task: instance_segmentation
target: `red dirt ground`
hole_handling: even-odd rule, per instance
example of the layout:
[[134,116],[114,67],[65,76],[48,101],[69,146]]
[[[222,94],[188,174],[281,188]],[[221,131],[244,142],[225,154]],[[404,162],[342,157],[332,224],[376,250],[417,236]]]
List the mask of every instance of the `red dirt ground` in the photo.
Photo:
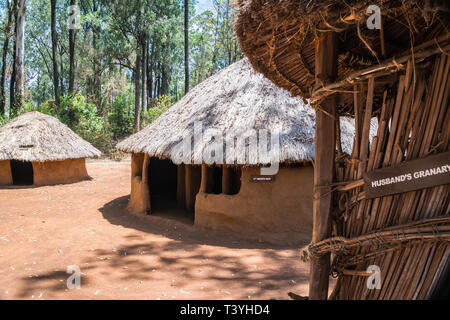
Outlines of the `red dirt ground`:
[[[291,291],[304,296],[308,295],[308,281],[309,265],[300,261],[298,247],[281,247],[245,241],[226,235],[198,230],[179,221],[155,217],[135,217],[128,214],[126,209],[130,188],[130,162],[97,161],[88,163],[88,170],[93,180],[70,185],[33,188],[0,188],[0,299],[246,299],[289,299],[287,294]],[[82,278],[81,289],[68,290],[66,284],[67,278],[66,267],[76,265],[81,268]]]

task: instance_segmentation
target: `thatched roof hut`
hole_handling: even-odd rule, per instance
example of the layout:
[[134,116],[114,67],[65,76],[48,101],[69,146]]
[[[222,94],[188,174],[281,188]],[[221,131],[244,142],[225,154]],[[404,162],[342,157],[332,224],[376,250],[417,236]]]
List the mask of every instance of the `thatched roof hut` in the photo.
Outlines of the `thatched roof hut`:
[[[311,227],[313,169],[311,163],[314,158],[314,138],[315,117],[314,110],[300,99],[292,97],[290,93],[277,87],[262,75],[252,69],[246,58],[226,68],[195,87],[189,93],[149,126],[118,144],[117,149],[133,154],[133,170],[131,198],[129,208],[135,212],[153,212],[159,198],[151,196],[162,189],[163,182],[157,182],[160,173],[164,173],[160,180],[173,181],[173,201],[195,213],[196,226],[218,229],[229,229],[245,235],[268,239],[270,233],[299,241]],[[245,137],[249,130],[274,132],[279,127],[279,162],[282,166],[275,178],[265,182],[254,180],[260,173],[259,166],[269,164],[256,153],[249,152],[249,140],[242,144],[234,143],[236,155],[247,155],[240,163],[236,158],[231,162],[227,161],[227,148],[223,147],[223,158],[202,157],[217,140],[206,138],[208,130],[215,129],[225,140],[230,132],[237,137]],[[341,119],[343,152],[351,152],[354,132],[353,119]],[[194,144],[186,159],[182,157],[185,138],[190,142],[194,132],[193,126],[197,122],[201,123],[204,134],[203,139]],[[176,162],[178,166],[160,163],[165,160]]]
[[85,158],[97,158],[102,153],[77,135],[69,128],[54,117],[34,111],[24,114],[11,121],[0,129],[0,161],[3,169],[3,185],[13,184],[16,171],[18,180],[22,180],[19,171],[23,170],[33,175],[26,180],[36,185],[74,182],[88,177],[85,167]]
[[[184,137],[192,135],[195,121],[203,123],[203,130],[216,129],[222,132],[233,132],[238,136],[246,133],[250,129],[260,130],[264,129],[270,132],[280,129],[280,162],[287,162],[292,163],[308,161],[314,158],[314,137],[315,115],[314,111],[308,104],[293,96],[288,92],[277,87],[261,74],[253,70],[246,57],[212,76],[194,88],[189,93],[151,124],[141,131],[129,137],[116,146],[120,151],[131,153],[147,153],[150,157],[167,158],[173,159],[182,153],[182,141]],[[353,144],[354,124],[352,120],[344,117],[341,121],[342,127],[342,147],[344,152],[350,153]],[[195,159],[204,152],[214,141],[205,139],[193,146],[190,159]],[[263,165],[258,157],[248,157],[243,165]],[[205,159],[201,162],[211,165],[215,163],[209,159]],[[240,145],[241,149],[236,153],[245,153],[245,145]]]
[[[447,284],[442,281],[450,271],[450,172],[448,168],[450,156],[450,114],[449,110],[450,64],[449,8],[446,2],[433,0],[349,1],[320,0],[316,1],[238,0],[236,32],[244,52],[253,66],[276,84],[305,99],[310,99],[316,110],[316,133],[314,229],[312,243],[304,253],[311,260],[310,299],[327,299],[329,272],[339,278],[331,299],[429,299],[440,295]],[[349,159],[329,156],[336,152],[335,137],[339,116],[354,115],[356,126],[354,146]],[[376,136],[370,139],[371,116],[376,116],[379,124]],[[369,276],[374,279],[381,278],[379,283],[366,284]],[[367,271],[371,265],[377,276]],[[330,264],[330,253],[335,256]]]

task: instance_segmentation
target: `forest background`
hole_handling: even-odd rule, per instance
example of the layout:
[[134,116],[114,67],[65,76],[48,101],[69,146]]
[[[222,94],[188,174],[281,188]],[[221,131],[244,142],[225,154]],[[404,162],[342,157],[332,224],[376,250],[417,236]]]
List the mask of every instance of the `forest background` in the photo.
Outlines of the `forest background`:
[[18,115],[35,110],[55,116],[82,137],[92,143],[106,155],[113,155],[115,143],[152,122],[196,85],[220,70],[243,58],[233,31],[233,5],[231,0],[21,0],[1,0],[0,8],[0,127]]

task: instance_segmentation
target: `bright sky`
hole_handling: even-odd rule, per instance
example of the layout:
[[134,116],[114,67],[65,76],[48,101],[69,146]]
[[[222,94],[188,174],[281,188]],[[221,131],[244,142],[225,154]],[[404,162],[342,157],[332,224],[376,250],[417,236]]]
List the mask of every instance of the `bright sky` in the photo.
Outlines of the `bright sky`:
[[213,2],[213,0],[197,0],[196,8],[196,12],[197,14],[202,12],[206,10],[210,10],[214,9]]

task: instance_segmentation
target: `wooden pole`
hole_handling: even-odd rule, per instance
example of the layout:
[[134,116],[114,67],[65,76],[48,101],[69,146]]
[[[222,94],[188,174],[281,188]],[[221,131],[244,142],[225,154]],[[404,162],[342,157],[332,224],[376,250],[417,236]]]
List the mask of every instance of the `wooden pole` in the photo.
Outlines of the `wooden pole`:
[[202,164],[202,166],[201,171],[202,169],[201,176],[201,180],[200,193],[205,193],[207,192],[208,174],[208,167],[206,164]]
[[[316,108],[316,123],[314,181],[313,226],[313,231],[312,242],[315,243],[323,240],[331,236],[331,221],[330,216],[332,199],[331,186],[333,182],[335,153],[336,151],[336,120],[332,118],[336,113],[336,100],[334,95],[330,96],[320,104],[320,108]],[[337,35],[333,32],[326,32],[318,39],[316,49],[316,86],[333,82],[337,75]],[[328,292],[330,265],[330,255],[328,254],[318,258],[312,258],[311,262],[309,296],[309,300],[326,300],[328,297]]]
[[143,163],[142,174],[142,182],[143,184],[147,184],[148,182],[148,172],[150,161],[149,155],[147,154],[145,154]]
[[222,170],[222,193],[225,194],[229,195],[232,194],[232,183],[231,178],[232,180],[231,174],[233,169],[231,166],[223,165]]
[[185,168],[185,204],[186,208],[189,212],[193,212],[194,208],[194,201],[192,197],[192,165],[186,165]]

